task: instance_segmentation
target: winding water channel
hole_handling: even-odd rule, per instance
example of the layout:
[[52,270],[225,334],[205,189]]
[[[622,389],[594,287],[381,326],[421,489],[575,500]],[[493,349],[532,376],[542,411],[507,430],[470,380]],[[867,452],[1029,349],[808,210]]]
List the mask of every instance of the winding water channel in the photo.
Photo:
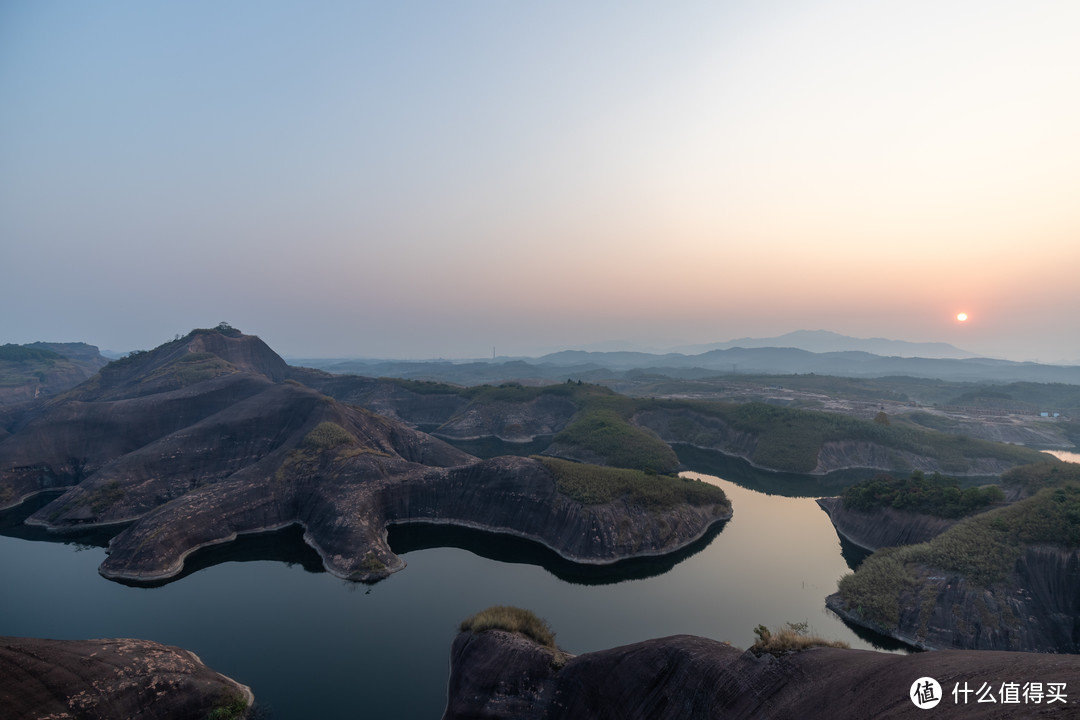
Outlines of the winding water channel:
[[[139,637],[193,649],[209,666],[251,686],[259,703],[269,707],[275,720],[327,717],[438,718],[444,707],[450,645],[461,619],[494,603],[529,607],[550,622],[562,647],[575,654],[677,633],[699,634],[745,647],[753,642],[752,627],[805,621],[818,633],[866,649],[886,640],[860,636],[824,607],[824,597],[835,590],[836,580],[862,558],[858,550],[843,548],[825,513],[808,497],[790,497],[761,490],[800,490],[798,479],[745,475],[740,484],[712,475],[687,473],[721,486],[733,502],[734,518],[675,558],[626,563],[607,570],[577,567],[530,543],[468,531],[414,526],[392,529],[391,545],[408,563],[407,569],[373,586],[348,583],[321,571],[319,560],[294,528],[198,552],[182,578],[156,588],[129,587],[103,579],[95,571],[106,555],[100,538],[84,537],[79,542],[51,542],[15,524],[28,508],[0,517],[0,634],[57,638]],[[829,493],[802,479],[800,495]]]

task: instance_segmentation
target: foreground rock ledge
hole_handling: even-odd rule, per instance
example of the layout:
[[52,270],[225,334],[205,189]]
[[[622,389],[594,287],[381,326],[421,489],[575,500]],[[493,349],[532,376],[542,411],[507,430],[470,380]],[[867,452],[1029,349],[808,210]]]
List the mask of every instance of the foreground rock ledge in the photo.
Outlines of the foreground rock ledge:
[[[453,641],[446,720],[512,718],[516,720],[578,718],[633,720],[693,720],[709,718],[739,718],[849,720],[869,718],[926,718],[933,714],[914,706],[908,695],[913,682],[928,675],[940,683],[945,697],[936,709],[941,717],[983,718],[1080,717],[1076,678],[1080,677],[1080,657],[1006,652],[944,651],[903,656],[862,650],[818,648],[777,656],[756,656],[720,642],[687,635],[668,637],[571,657],[560,667],[552,651],[520,636],[495,629],[479,633],[463,632]],[[996,704],[970,702],[962,707],[954,703],[952,689],[965,684],[974,691],[987,682],[996,693],[1004,682],[1066,683],[1066,704]]]
[[191,652],[145,640],[119,639],[72,641],[8,637],[0,637],[0,716],[7,718],[78,718],[82,720],[126,720],[130,718],[182,720],[203,720],[216,708],[240,698],[250,707],[253,697],[249,688],[208,668]]

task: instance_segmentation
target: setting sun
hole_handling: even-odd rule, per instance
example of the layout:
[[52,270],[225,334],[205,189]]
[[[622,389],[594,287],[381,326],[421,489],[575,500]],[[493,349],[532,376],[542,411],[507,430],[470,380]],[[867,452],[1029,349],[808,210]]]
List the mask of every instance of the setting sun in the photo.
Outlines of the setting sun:
[[962,312],[957,314],[956,319],[960,322],[964,322],[968,320],[968,316],[966,313]]

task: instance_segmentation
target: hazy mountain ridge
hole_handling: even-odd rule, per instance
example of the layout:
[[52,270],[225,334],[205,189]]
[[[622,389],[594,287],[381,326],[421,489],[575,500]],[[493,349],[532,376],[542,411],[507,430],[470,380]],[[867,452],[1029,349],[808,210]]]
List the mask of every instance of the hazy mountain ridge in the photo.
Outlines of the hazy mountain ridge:
[[747,339],[696,346],[685,346],[676,351],[658,353],[629,350],[612,351],[569,349],[532,358],[522,357],[459,361],[305,359],[302,364],[331,372],[437,380],[469,385],[513,380],[528,384],[563,380],[569,377],[582,380],[619,379],[650,373],[697,380],[718,375],[757,374],[815,374],[873,378],[900,376],[974,382],[1028,382],[1080,384],[1080,366],[1020,362],[982,357],[944,343],[916,343],[878,338],[853,338],[826,331],[800,331],[775,338]]
[[678,346],[670,351],[685,354],[699,354],[713,350],[722,350],[736,348],[788,347],[821,353],[830,352],[860,351],[882,356],[917,357],[940,359],[950,358],[954,359],[973,358],[979,355],[943,342],[915,342],[882,338],[856,338],[825,330],[798,330],[775,337],[757,338],[745,337],[724,342]]

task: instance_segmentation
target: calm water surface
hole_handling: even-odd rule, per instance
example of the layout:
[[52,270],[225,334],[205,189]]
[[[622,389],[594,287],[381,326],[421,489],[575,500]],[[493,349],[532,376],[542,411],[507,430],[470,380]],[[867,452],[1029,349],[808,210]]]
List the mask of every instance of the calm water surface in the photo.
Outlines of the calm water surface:
[[1066,462],[1080,463],[1080,453],[1057,450],[1046,450],[1047,453],[1053,455]]
[[374,586],[348,583],[321,571],[318,559],[293,529],[198,553],[188,560],[195,569],[177,581],[155,588],[129,587],[105,580],[95,570],[105,557],[104,548],[12,537],[26,532],[9,528],[0,539],[0,634],[70,639],[114,637],[145,638],[194,650],[209,666],[251,686],[259,703],[269,707],[275,720],[318,717],[439,718],[444,707],[450,645],[461,619],[492,604],[514,604],[532,609],[551,623],[564,650],[580,653],[678,633],[698,634],[746,647],[753,642],[752,627],[806,621],[817,633],[871,649],[874,641],[859,636],[824,607],[824,598],[858,558],[842,547],[828,519],[811,498],[768,495],[712,476],[684,473],[720,485],[733,501],[734,517],[717,532],[676,560],[630,563],[601,573],[573,566],[534,546],[486,534],[409,527],[394,529],[390,541],[409,567]]

